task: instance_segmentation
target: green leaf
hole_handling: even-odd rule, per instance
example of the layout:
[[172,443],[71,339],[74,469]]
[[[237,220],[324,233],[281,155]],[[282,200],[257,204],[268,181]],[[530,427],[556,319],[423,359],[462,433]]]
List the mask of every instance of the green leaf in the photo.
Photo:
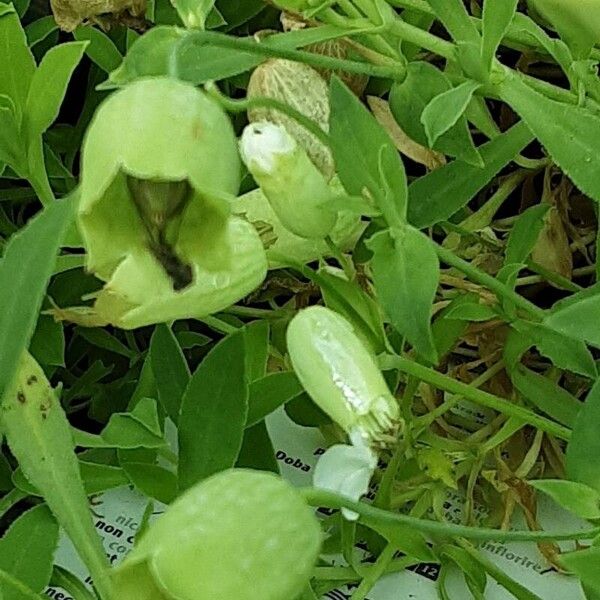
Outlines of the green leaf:
[[498,312],[492,307],[474,302],[468,302],[470,303],[460,304],[453,307],[443,316],[448,319],[457,319],[467,321],[481,322],[490,320],[498,317]]
[[424,127],[430,147],[433,147],[438,139],[455,125],[464,113],[472,98],[475,91],[481,87],[481,84],[475,81],[468,80],[455,87],[454,87],[436,96],[427,104],[422,113],[420,119]]
[[56,366],[64,366],[65,337],[62,323],[56,321],[51,316],[41,314],[38,320],[37,325],[30,344],[30,351],[36,360],[43,365]]
[[27,45],[26,38],[17,14],[10,5],[0,4],[0,44],[0,57],[0,94],[5,94],[13,100],[15,110],[16,120],[20,124],[29,88],[35,69],[35,61]]
[[108,562],[99,537],[95,531],[73,444],[70,425],[64,412],[42,369],[28,353],[23,353],[17,375],[4,395],[0,419],[10,448],[28,481],[39,490],[59,522],[71,539],[81,557],[94,578],[99,590],[109,596],[109,584],[107,578]]
[[204,29],[206,25],[206,20],[214,6],[216,0],[172,0],[172,3],[175,7],[182,21],[188,29],[192,29],[197,28]]
[[48,207],[35,217],[10,240],[0,264],[0,305],[3,309],[0,313],[0,398],[13,377],[21,356],[28,344],[33,333],[48,281],[51,275],[62,239],[72,219],[73,204],[68,201],[60,201]]
[[52,33],[58,29],[58,26],[53,16],[49,15],[38,19],[26,26],[25,31],[28,43],[31,48],[45,39]]
[[600,493],[596,490],[584,484],[565,480],[561,480],[543,479],[545,480],[529,481],[529,485],[549,496],[562,507],[585,519],[600,519]]
[[98,28],[87,26],[79,26],[73,33],[76,40],[88,42],[85,48],[85,52],[92,61],[108,74],[117,69],[123,61],[123,57],[111,39]]
[[[99,446],[123,449],[142,448],[160,448],[166,445],[159,427],[157,409],[155,401],[145,398],[140,401],[131,413],[113,413],[107,425],[102,432],[100,436],[105,445]],[[141,414],[149,410],[149,417],[143,418]]]
[[236,464],[236,468],[245,468],[268,471],[279,474],[279,468],[278,463],[275,457],[275,451],[265,423],[259,422],[245,430],[243,442]]
[[455,41],[460,41],[476,43],[479,39],[479,34],[468,13],[462,0],[426,0],[431,7],[446,29],[451,34]]
[[554,161],[575,184],[582,191],[596,201],[600,201],[600,161],[598,153],[600,134],[600,118],[586,108],[555,101],[534,90],[517,76],[509,75],[499,87],[500,97],[515,110],[544,146]]
[[4,95],[0,95],[0,161],[9,164],[15,171],[26,170],[26,159],[25,152],[22,143],[19,126],[14,108],[14,104],[8,96]]
[[511,380],[520,393],[537,408],[565,426],[572,427],[583,405],[580,401],[564,389],[549,379],[529,369],[522,365],[518,365],[510,374]]
[[271,373],[260,379],[253,382],[250,386],[249,390],[248,413],[247,417],[246,428],[251,427],[263,420],[264,418],[282,405],[286,403],[302,393],[303,389],[294,372],[291,371],[287,372],[279,372]]
[[158,465],[146,463],[132,462],[126,462],[121,465],[123,469],[135,487],[146,496],[153,498],[165,504],[169,504],[174,500],[178,493],[177,478],[176,474]]
[[[405,222],[406,202],[406,178],[402,161],[389,136],[373,116],[358,99],[338,78],[334,77],[331,82],[330,140],[338,175],[347,193],[351,195],[362,196],[366,190],[376,200],[390,225],[399,225]],[[361,152],[356,152],[355,148],[361,148]]]
[[497,173],[519,154],[532,140],[533,136],[525,124],[519,123],[509,130],[479,148],[484,164],[482,168],[473,166],[460,160],[456,160],[414,181],[409,187],[408,219],[416,228],[424,228],[448,219],[475,197],[475,195],[489,183]]
[[574,294],[554,305],[551,312],[544,321],[544,326],[573,338],[582,340],[594,345],[600,347],[600,322],[598,318],[600,311],[600,284],[595,284],[589,288]]
[[560,368],[574,372],[594,380],[599,375],[594,358],[584,342],[557,332],[541,324],[517,320],[511,323],[512,327],[518,331],[520,335],[529,337],[542,355],[550,359],[554,365]]
[[439,279],[439,264],[436,253],[429,239],[423,234],[408,225],[404,230],[389,230],[375,234],[369,241],[368,245],[374,253],[372,261],[373,276],[376,292],[381,304],[397,331],[406,338],[420,356],[433,363],[437,363],[437,354],[431,330],[431,313]]
[[511,264],[524,263],[530,255],[543,228],[544,224],[544,217],[550,208],[549,204],[542,203],[530,207],[521,213],[516,220],[512,228],[508,238],[505,254],[505,265]]
[[[111,73],[109,79],[99,87],[105,89],[123,85],[137,78],[148,76],[171,76],[196,84],[219,80],[241,74],[254,68],[265,60],[265,56],[245,51],[241,48],[227,48],[210,45],[210,38],[202,31],[191,31],[176,27],[166,26],[159,26],[153,28],[135,41],[125,57],[120,67]],[[344,36],[348,31],[332,26],[321,26],[302,30],[268,36],[260,44],[269,44],[286,49],[292,49]]]
[[183,490],[219,471],[233,467],[241,447],[248,408],[248,390],[245,373],[245,341],[243,331],[231,335],[220,342],[211,350],[193,375],[183,397],[179,422],[179,489]]
[[158,392],[158,398],[164,410],[174,423],[178,423],[183,395],[189,383],[190,377],[189,369],[181,348],[170,327],[165,324],[158,324],[151,338],[149,356]]
[[[432,64],[425,62],[419,61],[408,64],[406,78],[400,83],[395,83],[392,87],[390,94],[390,107],[396,120],[409,137],[424,146],[428,146],[428,136],[422,122],[422,115],[426,108],[436,97],[451,91],[453,87],[448,77]],[[458,115],[453,125],[438,137],[433,148],[443,153],[460,159],[471,165],[479,168],[483,167],[482,157],[474,146],[469,130],[467,121],[464,115]],[[436,102],[437,107],[439,114],[443,114],[443,97],[441,103]],[[451,121],[455,116],[450,114]]]
[[475,562],[470,554],[460,547],[447,544],[440,549],[440,554],[447,557],[454,562],[457,567],[463,574],[471,589],[476,593],[480,594],[480,598],[485,598],[484,594],[487,582],[487,576],[486,572],[481,565]]
[[560,556],[560,560],[561,564],[578,577],[581,581],[586,592],[586,596],[588,600],[595,600],[600,593],[600,547],[594,546],[586,549],[574,552],[565,553]]
[[32,141],[46,130],[54,121],[58,115],[68,84],[75,67],[79,64],[87,43],[83,42],[67,42],[51,48],[45,55],[33,76],[26,100],[24,113],[24,131],[28,140]]
[[[49,582],[51,577],[54,555],[58,542],[58,525],[47,506],[41,505],[26,512],[13,522],[0,541],[0,568],[10,574],[36,592],[42,592]],[[0,596],[4,600],[25,600],[26,597],[15,590],[0,584]]]
[[255,381],[264,377],[267,370],[267,364],[269,353],[269,341],[270,331],[269,322],[265,320],[260,320],[250,323],[244,327],[245,347],[245,358],[246,362],[245,366],[247,382],[251,384]]
[[324,269],[320,269],[318,283],[321,289],[325,305],[343,316],[352,324],[356,331],[371,348],[376,355],[385,349],[385,337],[381,311],[376,301],[370,296],[356,283],[330,273]]
[[600,452],[600,436],[598,436],[598,424],[600,420],[600,381],[597,381],[589,393],[581,410],[576,418],[571,439],[568,445],[566,455],[566,469],[568,478],[588,485],[600,493],[600,462],[594,459]]
[[482,31],[483,35],[481,51],[481,55],[484,65],[488,72],[491,70],[494,58],[497,50],[502,40],[509,28],[514,17],[518,4],[518,0],[485,0],[483,5],[482,24]]

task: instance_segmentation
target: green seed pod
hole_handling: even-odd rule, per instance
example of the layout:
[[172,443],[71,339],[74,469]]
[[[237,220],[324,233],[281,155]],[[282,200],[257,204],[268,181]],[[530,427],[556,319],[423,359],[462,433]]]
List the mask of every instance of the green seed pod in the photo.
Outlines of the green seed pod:
[[307,585],[320,549],[321,537],[320,527],[313,512],[294,489],[279,477],[265,472],[236,469],[219,473],[199,483],[177,499],[149,529],[140,542],[114,573],[115,597],[121,600],[272,600],[295,599]]
[[379,448],[394,443],[401,424],[397,402],[390,392],[376,363],[375,359],[363,344],[348,321],[333,311],[322,306],[314,306],[300,312],[292,319],[287,332],[288,350],[293,367],[300,381],[315,403],[347,432],[353,444]]
[[[110,323],[127,329],[173,319],[203,316],[222,309],[243,297],[259,285],[266,273],[266,259],[259,237],[249,224],[230,214],[230,200],[238,191],[240,166],[236,140],[230,121],[218,104],[192,85],[167,78],[150,78],[137,81],[112,95],[99,108],[87,132],[82,151],[82,173],[77,221],[87,253],[87,268],[106,283],[84,325]],[[72,312],[67,318],[77,319]]]
[[600,0],[529,0],[538,12],[554,26],[560,35],[576,52],[580,58],[587,58],[592,47],[600,41]]
[[[272,59],[265,62],[255,69],[251,76],[247,91],[248,98],[259,97],[269,97],[285,103],[294,108],[314,121],[327,133],[329,126],[329,90],[326,82],[316,70],[305,64],[283,59]],[[254,108],[247,113],[251,123],[266,121],[282,125],[288,132],[304,149],[312,161],[329,180],[335,171],[332,154],[328,147],[294,120],[277,110],[266,108]]]
[[281,222],[293,233],[304,238],[323,238],[330,233],[336,222],[336,212],[327,209],[326,205],[332,198],[332,192],[325,178],[309,159],[306,153],[284,127],[269,122],[253,123],[245,128],[240,144],[242,159],[268,199]]

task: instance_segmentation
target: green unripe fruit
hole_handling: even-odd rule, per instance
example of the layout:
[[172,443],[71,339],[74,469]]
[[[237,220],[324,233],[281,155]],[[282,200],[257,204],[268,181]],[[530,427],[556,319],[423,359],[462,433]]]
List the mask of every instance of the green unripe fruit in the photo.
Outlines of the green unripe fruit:
[[321,533],[319,524],[313,512],[291,485],[276,475],[264,472],[236,469],[219,473],[199,483],[179,497],[150,528],[138,545],[115,572],[116,597],[122,600],[294,600],[307,585],[320,549]]

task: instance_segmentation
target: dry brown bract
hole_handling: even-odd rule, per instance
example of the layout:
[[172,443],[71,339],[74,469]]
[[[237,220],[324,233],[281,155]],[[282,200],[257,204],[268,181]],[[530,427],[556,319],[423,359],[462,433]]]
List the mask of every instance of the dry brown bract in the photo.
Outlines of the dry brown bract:
[[68,32],[72,31],[81,24],[86,22],[99,23],[103,21],[110,22],[114,16],[127,19],[143,17],[146,7],[146,0],[51,0],[51,5],[55,20],[61,29]]

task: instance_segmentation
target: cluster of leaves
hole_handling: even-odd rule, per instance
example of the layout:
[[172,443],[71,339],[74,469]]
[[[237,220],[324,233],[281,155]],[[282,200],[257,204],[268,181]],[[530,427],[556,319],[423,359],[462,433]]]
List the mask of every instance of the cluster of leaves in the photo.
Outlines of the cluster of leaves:
[[[444,574],[458,566],[474,598],[483,598],[489,576],[518,598],[538,597],[483,558],[473,540],[523,540],[536,543],[550,564],[578,575],[588,599],[600,597],[600,531],[559,535],[539,530],[536,489],[594,526],[600,518],[600,386],[597,382],[600,335],[597,247],[600,188],[600,91],[597,74],[600,3],[585,1],[590,16],[582,25],[576,2],[472,0],[467,9],[462,0],[358,0],[266,3],[261,0],[152,0],[141,9],[136,3],[53,2],[51,7],[23,1],[0,5],[0,381],[1,412],[0,517],[7,530],[0,542],[0,598],[37,598],[51,579],[77,598],[111,600],[114,580],[89,514],[88,496],[129,484],[153,501],[169,504],[199,483],[232,467],[279,472],[264,418],[282,406],[297,424],[320,427],[332,444],[345,440],[345,432],[311,401],[290,366],[284,334],[297,310],[321,302],[347,320],[377,360],[404,417],[396,442],[382,451],[373,486],[373,506],[309,488],[302,497],[311,505],[355,510],[360,521],[350,524],[337,512],[323,521],[326,552],[344,554],[348,567],[319,564],[303,596],[312,599],[343,583],[358,583],[352,600],[364,599],[380,576],[420,562],[441,562],[440,595],[448,597]],[[328,238],[309,261],[268,253],[271,269],[263,284],[247,299],[214,315],[128,331],[55,321],[52,315],[78,319],[59,310],[96,296],[103,283],[85,271],[86,252],[75,226],[80,187],[78,163],[84,135],[100,102],[142,78],[166,77],[201,87],[230,114],[239,134],[253,108],[280,113],[328,147],[341,188],[333,209],[348,212],[363,225],[350,244]],[[250,73],[268,60],[292,61],[313,67],[327,83],[329,118],[321,124],[302,102],[247,95]],[[59,522],[69,535],[94,578],[95,592],[53,563]],[[459,524],[453,524],[442,508],[450,490],[465,499]],[[357,564],[351,548],[360,539],[377,558],[372,565]],[[518,510],[530,531],[506,531]],[[558,539],[588,539],[584,548],[567,545],[562,555]],[[241,191],[252,193],[256,181],[245,171]],[[172,447],[166,424],[175,425],[177,442]]]

